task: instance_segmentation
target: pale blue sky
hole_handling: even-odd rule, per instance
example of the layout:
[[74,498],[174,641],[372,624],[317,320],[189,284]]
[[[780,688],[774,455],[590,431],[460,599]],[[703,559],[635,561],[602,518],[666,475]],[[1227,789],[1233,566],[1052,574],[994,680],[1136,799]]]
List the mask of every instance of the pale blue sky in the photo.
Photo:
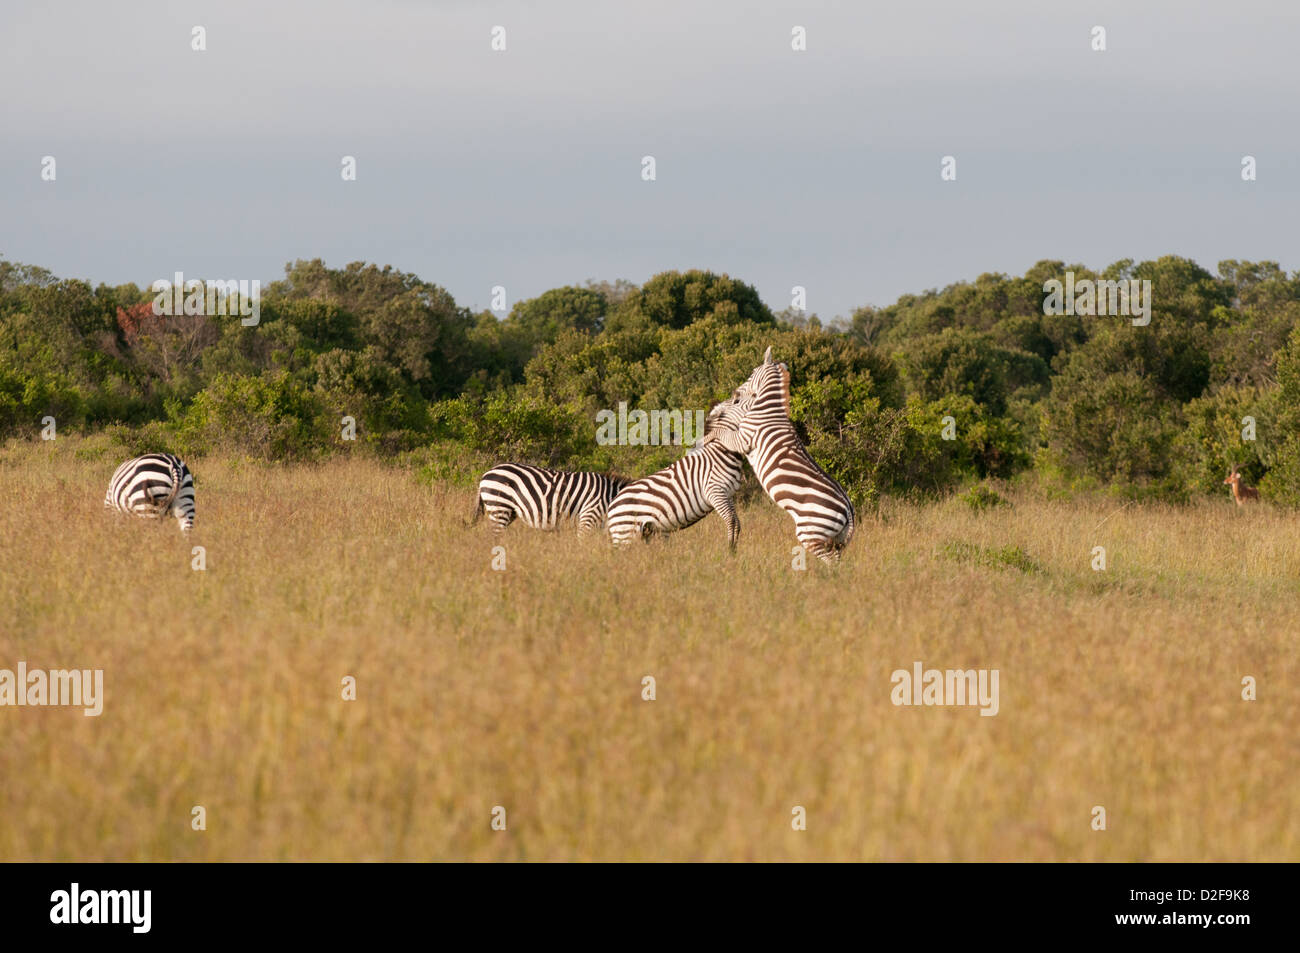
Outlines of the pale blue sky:
[[[826,317],[992,271],[1019,273],[1043,257],[1102,266],[1119,258],[1185,254],[1212,270],[1221,258],[1269,259],[1299,269],[1300,5],[1284,2],[905,3],[607,2],[15,2],[0,6],[0,255],[94,281],[146,283],[179,270],[190,276],[275,280],[294,257],[391,264],[444,286],[465,306],[488,307],[492,285],[505,285],[510,302],[589,277],[642,281],[665,268],[709,268],[749,281],[779,311],[794,284],[808,287],[808,307]],[[940,181],[940,157],[957,156],[958,181]],[[1258,158],[1258,182],[1240,181],[1242,155]],[[57,182],[39,180],[41,156],[57,157]],[[790,29],[807,27],[808,52],[790,51]],[[358,181],[341,181],[340,158],[357,156]],[[190,51],[190,28],[207,27],[207,52]],[[640,158],[655,155],[659,180],[641,181]],[[1090,28],[1106,26],[1108,51],[1090,50]],[[507,28],[507,52],[490,50],[490,29]]]

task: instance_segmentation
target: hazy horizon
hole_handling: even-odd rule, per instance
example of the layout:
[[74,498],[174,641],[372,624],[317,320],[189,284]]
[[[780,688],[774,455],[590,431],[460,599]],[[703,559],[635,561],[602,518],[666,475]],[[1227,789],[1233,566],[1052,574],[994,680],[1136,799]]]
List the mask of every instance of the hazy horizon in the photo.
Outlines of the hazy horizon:
[[[1102,268],[1118,259],[1184,255],[1213,272],[1220,259],[1274,260],[1290,272],[1300,266],[1289,236],[1300,202],[1294,182],[1300,147],[1291,98],[1300,71],[1290,50],[1300,10],[1262,2],[1237,4],[1229,15],[1162,2],[1139,9],[1104,1],[1082,12],[1019,2],[866,10],[837,5],[660,3],[652,9],[610,9],[590,1],[542,11],[521,3],[444,3],[140,4],[130,15],[81,1],[53,7],[6,5],[0,15],[0,74],[8,87],[0,161],[0,256],[92,282],[147,284],[171,274],[276,281],[295,258],[391,265],[447,288],[462,306],[485,310],[497,284],[512,303],[560,285],[623,278],[640,284],[660,271],[701,267],[751,282],[774,311],[788,306],[793,285],[806,287],[808,309],[825,319],[993,272],[1020,274],[1044,258]],[[940,180],[942,156],[957,157],[957,181]],[[657,181],[641,181],[641,156],[655,156]],[[1257,159],[1258,181],[1240,179],[1243,155]],[[342,156],[356,156],[357,181],[341,180]],[[807,28],[807,51],[791,50],[792,26]],[[206,52],[191,50],[192,26],[206,27]],[[1106,52],[1091,50],[1092,26],[1106,27]],[[44,155],[56,157],[57,181],[40,179]],[[491,50],[493,26],[506,27],[507,50]]]

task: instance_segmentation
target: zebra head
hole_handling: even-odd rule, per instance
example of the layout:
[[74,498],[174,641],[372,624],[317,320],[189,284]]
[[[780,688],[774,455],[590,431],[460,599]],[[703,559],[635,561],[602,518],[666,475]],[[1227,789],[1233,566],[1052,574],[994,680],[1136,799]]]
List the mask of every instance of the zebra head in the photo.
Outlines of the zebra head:
[[776,427],[790,428],[790,373],[787,365],[773,361],[770,345],[765,351],[764,360],[730,397],[714,405],[706,418],[704,434],[697,445],[717,442],[734,452],[747,455],[753,450],[760,430]]
[[706,418],[703,435],[697,440],[691,452],[701,451],[707,445],[716,443],[730,451],[742,455],[747,454],[749,449],[741,435],[741,428],[745,418],[745,412],[737,397],[738,391],[732,397],[714,404],[710,409]]
[[756,368],[742,387],[751,397],[750,408],[765,413],[779,413],[788,419],[790,410],[790,372],[787,364],[774,362],[772,358],[772,349],[769,345],[765,352],[763,363]]

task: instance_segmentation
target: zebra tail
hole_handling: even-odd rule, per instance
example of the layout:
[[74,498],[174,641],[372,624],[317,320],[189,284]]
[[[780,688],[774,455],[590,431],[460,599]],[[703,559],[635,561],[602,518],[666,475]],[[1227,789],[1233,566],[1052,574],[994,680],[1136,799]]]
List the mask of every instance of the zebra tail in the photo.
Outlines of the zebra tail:
[[475,526],[479,522],[485,511],[485,507],[482,499],[481,492],[476,491],[476,506],[468,526]]
[[175,501],[180,491],[183,477],[183,471],[173,463],[168,460],[168,467],[172,478],[171,483],[171,491],[159,511],[163,514],[168,513],[172,505]]

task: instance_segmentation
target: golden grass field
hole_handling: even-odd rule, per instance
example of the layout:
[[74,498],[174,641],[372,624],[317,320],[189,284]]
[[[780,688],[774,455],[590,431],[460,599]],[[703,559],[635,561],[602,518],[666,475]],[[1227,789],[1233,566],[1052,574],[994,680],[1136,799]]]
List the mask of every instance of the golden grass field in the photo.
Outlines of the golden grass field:
[[[505,572],[492,571],[488,525],[469,528],[471,489],[420,486],[409,472],[359,460],[289,468],[193,458],[199,518],[189,541],[176,528],[105,513],[101,496],[121,457],[62,436],[54,445],[9,444],[0,455],[0,668],[103,668],[106,700],[98,719],[69,708],[0,708],[0,860],[1001,860],[1300,861],[1300,652],[1300,516],[1268,506],[1243,514],[1225,497],[1190,508],[1051,501],[1013,489],[1011,507],[975,513],[957,499],[924,507],[891,502],[863,520],[841,566],[792,571],[793,524],[764,498],[742,510],[739,555],[730,559],[716,517],[668,539],[614,553],[604,539],[508,530]],[[919,661],[936,668],[998,668],[1001,711],[892,706],[890,673]],[[1017,546],[1033,564],[1018,568],[970,554]],[[191,545],[206,547],[207,571],[191,570]],[[1107,547],[1107,571],[1090,569],[1092,546]],[[1258,701],[1241,700],[1244,675],[1258,679]],[[1107,808],[1108,830],[1091,830],[1093,805]],[[341,700],[343,676],[356,676],[358,700]],[[490,829],[493,806],[507,808],[507,831]],[[807,831],[791,830],[793,806],[807,808]],[[656,677],[657,700],[641,700],[642,676]],[[193,806],[207,808],[207,830],[191,830]]]

